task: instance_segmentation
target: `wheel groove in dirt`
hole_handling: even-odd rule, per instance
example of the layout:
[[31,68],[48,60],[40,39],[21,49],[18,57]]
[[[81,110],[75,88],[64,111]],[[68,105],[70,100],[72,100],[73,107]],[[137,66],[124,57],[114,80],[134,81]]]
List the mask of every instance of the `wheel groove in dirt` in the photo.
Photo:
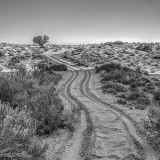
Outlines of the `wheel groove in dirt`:
[[[93,101],[98,103],[102,106],[106,107],[116,114],[121,119],[125,122],[126,127],[127,127],[129,132],[133,139],[135,139],[139,146],[140,143],[140,145],[143,149],[145,151],[146,157],[147,160],[156,160],[158,159],[155,154],[154,150],[145,142],[144,142],[136,132],[136,130],[134,126],[136,123],[132,118],[127,115],[121,110],[112,105],[105,102],[100,99],[92,93],[90,91],[88,85],[89,87],[89,83],[91,76],[91,75],[90,71],[86,71],[86,75],[82,81],[81,82],[80,86],[82,86],[85,88],[83,90],[82,87],[80,87],[81,92],[84,94],[86,94],[87,97]],[[74,80],[73,78],[70,84],[69,84],[67,89],[66,90],[68,94],[69,98],[70,99],[77,104],[80,108],[80,109],[84,109],[86,112],[84,113],[88,113],[85,115],[89,115],[89,114],[87,110],[81,101],[80,101],[70,93],[70,88],[72,83],[76,78],[76,76]],[[71,65],[70,67],[68,63],[67,66],[68,66],[74,70],[74,69]],[[77,72],[79,72],[75,70],[76,71],[71,71],[76,73],[76,75],[78,75]],[[89,127],[91,126],[90,124]],[[84,157],[86,156],[81,156]],[[50,59],[52,59],[51,57]],[[63,61],[62,63],[64,63]]]
[[[66,93],[66,89],[70,84],[74,78],[74,76],[72,72],[71,71],[71,75],[68,79],[62,86],[60,90],[61,93],[63,97],[67,99],[71,105],[71,106],[75,106],[75,105],[68,97],[65,93]],[[68,134],[68,135],[64,141],[62,145],[55,154],[55,157],[52,158],[56,160],[63,158],[61,157],[63,153],[65,150],[65,145],[72,137],[72,133]]]
[[108,109],[109,109],[114,113],[124,122],[127,129],[131,136],[137,144],[138,146],[140,145],[143,149],[146,155],[146,160],[158,160],[158,159],[153,149],[144,141],[143,141],[137,133],[135,127],[134,127],[136,123],[134,120],[127,115],[121,110],[112,105],[105,102],[100,99],[90,91],[89,87],[89,83],[91,76],[91,72],[89,71],[85,71],[86,79],[83,80],[83,85],[81,87],[81,91],[84,95],[90,99],[95,102],[97,102]]
[[[63,86],[61,90],[62,92],[62,96],[64,96],[72,105],[77,106],[78,111],[83,111],[84,117],[86,120],[86,128],[82,134],[84,134],[81,136],[83,136],[80,148],[80,150],[76,158],[75,158],[76,160],[80,159],[81,160],[85,159],[89,159],[90,155],[90,152],[88,151],[90,146],[90,142],[92,131],[92,122],[89,116],[89,114],[83,103],[80,101],[75,97],[71,94],[71,86],[72,84],[78,76],[78,72],[72,67],[68,67],[71,69],[72,75]],[[57,153],[57,154],[61,155],[65,152],[67,144],[68,143],[70,143],[68,139],[62,147],[61,147]],[[69,159],[72,157],[65,157],[63,158],[62,156],[58,158],[61,159]],[[54,60],[55,59],[48,56],[45,56],[48,58],[52,60]],[[63,61],[62,63],[64,63]],[[72,145],[74,145],[73,143]],[[69,154],[68,156],[70,156]],[[74,153],[74,150],[73,151]]]
[[[75,104],[76,103],[78,107],[78,109],[83,111],[86,119],[86,126],[87,124],[85,131],[83,133],[83,139],[81,145],[81,149],[79,154],[81,158],[79,159],[86,159],[88,158],[89,160],[90,154],[90,144],[92,132],[93,130],[92,128],[93,124],[92,126],[92,121],[91,121],[89,113],[85,106],[81,101],[71,94],[71,86],[73,82],[79,75],[79,72],[75,70],[71,71],[76,74],[75,79],[73,80],[72,81],[68,86],[66,90],[68,95],[71,100],[72,98],[72,102],[73,100]],[[81,81],[80,83],[82,83]]]

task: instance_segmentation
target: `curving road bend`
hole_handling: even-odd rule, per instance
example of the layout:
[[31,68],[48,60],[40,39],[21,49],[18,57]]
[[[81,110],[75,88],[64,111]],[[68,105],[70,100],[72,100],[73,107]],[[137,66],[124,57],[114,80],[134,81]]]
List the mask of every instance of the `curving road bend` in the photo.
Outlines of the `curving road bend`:
[[83,90],[86,97],[90,98],[91,100],[98,103],[102,106],[108,109],[113,113],[118,116],[120,120],[124,123],[125,127],[129,134],[132,138],[134,141],[138,142],[138,144],[143,150],[145,154],[145,159],[148,160],[158,160],[158,159],[153,149],[137,134],[136,129],[134,124],[137,123],[127,115],[125,115],[122,111],[118,109],[114,106],[105,102],[91,92],[89,88],[89,83],[91,76],[91,72],[89,71],[85,71],[86,77],[86,79],[83,86]]
[[[67,64],[71,70],[71,76],[63,87],[64,93],[63,97],[67,98],[71,105],[80,109],[81,111],[81,122],[78,128],[74,134],[72,139],[65,143],[64,146],[65,150],[62,155],[62,160],[68,160],[66,159],[75,160],[79,160],[84,159],[88,156],[91,156],[91,159],[114,160],[122,159],[128,156],[133,159],[137,154],[141,159],[152,160],[158,160],[158,159],[153,149],[136,133],[135,124],[136,122],[127,115],[125,115],[122,111],[111,105],[105,102],[99,97],[91,92],[89,85],[91,78],[91,72],[83,70],[79,71],[72,67]],[[94,127],[91,129],[92,122]],[[54,58],[48,58],[54,60]],[[87,139],[87,145],[85,144]]]
[[83,103],[81,102],[74,96],[73,95],[71,90],[73,82],[78,78],[78,72],[70,71],[69,71],[71,74],[70,78],[63,84],[61,90],[61,94],[64,98],[68,100],[72,107],[76,108],[78,113],[79,113],[80,122],[75,132],[74,132],[72,137],[66,141],[63,145],[59,150],[60,151],[56,153],[59,154],[59,158],[63,160],[82,160],[88,157],[88,150],[90,142],[85,144],[86,139],[87,141],[91,141],[90,140],[91,135],[89,131],[90,124],[87,114],[88,114],[85,109]]

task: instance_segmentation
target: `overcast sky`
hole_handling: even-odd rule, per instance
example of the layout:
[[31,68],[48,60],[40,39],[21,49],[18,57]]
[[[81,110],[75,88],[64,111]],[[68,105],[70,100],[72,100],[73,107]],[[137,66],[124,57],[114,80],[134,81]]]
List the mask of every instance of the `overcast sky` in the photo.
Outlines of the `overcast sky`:
[[0,42],[17,43],[32,43],[33,36],[40,35],[49,35],[51,43],[62,44],[96,43],[119,40],[126,41],[142,41],[151,42],[160,41],[160,0],[0,0]]

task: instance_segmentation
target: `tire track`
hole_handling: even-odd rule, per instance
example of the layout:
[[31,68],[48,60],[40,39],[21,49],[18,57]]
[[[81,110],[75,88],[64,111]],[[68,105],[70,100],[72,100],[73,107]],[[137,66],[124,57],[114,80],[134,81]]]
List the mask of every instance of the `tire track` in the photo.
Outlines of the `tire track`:
[[[77,77],[78,79],[79,73],[79,72],[75,70],[70,71],[74,74],[75,74],[74,79],[72,79],[72,80],[66,88],[66,94],[68,95],[69,99],[70,99],[76,104],[77,108],[77,112],[81,111],[82,112],[81,115],[81,126],[82,130],[80,131],[82,135],[82,140],[79,147],[80,147],[77,159],[82,160],[90,157],[90,145],[92,130],[92,122],[90,118],[89,114],[83,103],[81,101],[71,94],[71,87],[72,83],[76,80]],[[73,154],[74,151],[70,151],[72,152],[69,152],[69,154]],[[78,147],[74,144],[73,143],[74,148],[76,148]],[[65,159],[67,160],[67,158],[63,159],[65,160]]]
[[[81,111],[81,125],[79,130],[78,131],[77,135],[73,136],[71,140],[66,141],[62,147],[59,150],[58,154],[62,155],[61,158],[63,160],[69,160],[67,159],[74,160],[79,160],[88,159],[90,155],[89,148],[90,148],[90,144],[92,131],[92,122],[89,116],[89,114],[83,103],[76,98],[76,97],[71,94],[71,86],[74,81],[75,81],[79,74],[79,72],[75,70],[78,68],[70,66],[69,65],[68,63],[67,65],[70,69],[72,74],[71,76],[63,86],[61,90],[63,96],[74,106],[73,109],[76,113],[80,113]],[[59,59],[48,57],[50,56],[43,55],[45,56],[51,60],[57,59],[55,60],[60,62],[63,63],[64,63],[63,61],[59,61]],[[77,140],[78,139],[80,140]]]
[[[136,123],[132,118],[127,115],[121,110],[108,103],[103,101],[97,97],[97,96],[90,92],[89,87],[89,83],[91,76],[91,72],[89,71],[85,71],[85,76],[81,82],[80,85],[80,89],[81,93],[87,97],[94,102],[98,103],[102,106],[106,107],[112,111],[114,113],[123,121],[124,121],[127,128],[127,129],[132,137],[143,149],[146,155],[146,160],[158,160],[154,151],[147,143],[142,140],[140,136],[136,133],[136,130],[134,126],[136,125]],[[73,71],[71,72],[75,72],[76,74],[75,78],[71,80],[71,82],[66,89],[66,91],[70,100],[71,98],[73,103],[74,102],[81,109],[85,109],[87,114],[88,115],[89,115],[88,111],[85,108],[85,107],[81,101],[77,99],[77,98],[72,95],[70,91],[71,85],[78,75],[77,71],[76,71],[75,67],[70,66],[70,64],[66,63],[66,65]],[[58,60],[60,59],[55,58],[58,61],[62,63],[64,63],[65,62]],[[51,57],[47,56],[48,58],[53,59],[55,59],[53,58],[49,58]]]
[[[64,98],[68,100],[71,105],[72,108],[74,106],[75,108],[75,105],[68,97],[65,93],[66,91],[66,89],[70,84],[74,78],[74,76],[72,72],[70,71],[71,72],[71,76],[69,77],[65,83],[63,83],[62,87],[60,89],[61,94]],[[55,160],[59,160],[57,159],[61,158],[62,155],[65,149],[65,144],[72,138],[72,134],[71,133],[66,137],[67,138],[62,141],[64,142],[61,142],[61,146],[55,154],[56,155],[52,158]]]
[[153,149],[144,141],[142,139],[137,133],[135,127],[136,122],[131,118],[119,109],[112,105],[99,99],[97,96],[92,93],[91,92],[89,88],[89,83],[91,76],[91,72],[89,71],[83,71],[85,72],[85,76],[81,84],[81,85],[80,89],[83,94],[91,100],[95,102],[100,104],[100,105],[105,107],[105,108],[109,109],[115,114],[124,122],[127,129],[131,136],[136,142],[137,143],[142,147],[144,151],[146,156],[146,160],[158,160],[158,159]]

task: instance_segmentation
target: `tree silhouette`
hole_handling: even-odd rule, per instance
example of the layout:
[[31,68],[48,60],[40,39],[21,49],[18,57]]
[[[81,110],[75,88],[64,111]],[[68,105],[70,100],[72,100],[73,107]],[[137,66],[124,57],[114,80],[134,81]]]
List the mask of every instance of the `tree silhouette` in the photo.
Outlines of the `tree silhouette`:
[[49,37],[45,35],[43,36],[36,36],[33,38],[33,42],[37,44],[42,48],[44,48],[44,44],[48,42],[49,38]]

